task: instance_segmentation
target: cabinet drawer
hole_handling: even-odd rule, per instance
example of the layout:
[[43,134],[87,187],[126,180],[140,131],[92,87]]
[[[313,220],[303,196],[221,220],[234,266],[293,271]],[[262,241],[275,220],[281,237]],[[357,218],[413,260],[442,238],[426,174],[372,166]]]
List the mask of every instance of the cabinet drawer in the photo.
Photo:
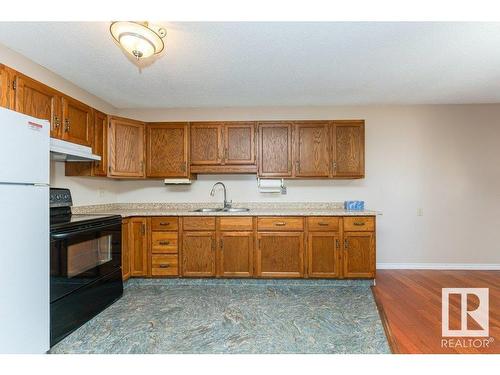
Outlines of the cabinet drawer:
[[153,231],[177,231],[178,229],[178,218],[176,217],[153,217],[155,218],[151,218],[151,227]]
[[178,253],[178,232],[152,232],[151,235],[152,249],[152,253]]
[[339,217],[307,217],[308,231],[339,231]]
[[375,231],[375,217],[344,217],[344,231]]
[[297,217],[258,217],[258,230],[261,231],[265,230],[270,231],[290,231],[303,230],[304,224],[303,218]]
[[178,255],[152,255],[152,268],[151,272],[152,276],[177,276],[179,272],[178,271]]
[[224,231],[240,231],[253,230],[253,217],[219,217],[218,220],[218,224],[219,230]]
[[215,230],[215,217],[184,217],[183,220],[183,230]]

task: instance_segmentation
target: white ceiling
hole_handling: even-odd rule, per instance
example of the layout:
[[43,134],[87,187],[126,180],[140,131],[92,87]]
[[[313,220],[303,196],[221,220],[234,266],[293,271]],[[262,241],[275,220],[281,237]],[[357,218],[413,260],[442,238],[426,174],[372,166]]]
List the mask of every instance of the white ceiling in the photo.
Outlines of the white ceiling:
[[150,108],[239,106],[389,104],[487,103],[500,102],[500,23],[233,23],[180,23],[158,22],[167,28],[166,49],[165,54],[140,72],[114,43],[109,33],[109,23],[4,23],[0,24],[0,42],[119,108]]

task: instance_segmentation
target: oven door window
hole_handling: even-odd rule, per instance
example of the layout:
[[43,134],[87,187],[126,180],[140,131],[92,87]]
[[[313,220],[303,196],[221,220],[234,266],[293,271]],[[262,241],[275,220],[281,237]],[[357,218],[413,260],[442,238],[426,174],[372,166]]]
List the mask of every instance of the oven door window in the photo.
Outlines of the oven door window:
[[108,234],[101,237],[69,245],[67,249],[67,257],[68,261],[67,268],[67,277],[71,278],[92,269],[96,268],[104,263],[111,262],[112,258],[112,234]]

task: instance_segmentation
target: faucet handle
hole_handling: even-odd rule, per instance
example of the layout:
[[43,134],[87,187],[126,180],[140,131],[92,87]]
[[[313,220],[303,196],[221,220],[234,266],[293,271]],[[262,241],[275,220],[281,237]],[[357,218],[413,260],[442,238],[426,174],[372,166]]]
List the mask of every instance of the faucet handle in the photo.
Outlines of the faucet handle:
[[231,208],[232,204],[232,200],[226,202],[226,207]]

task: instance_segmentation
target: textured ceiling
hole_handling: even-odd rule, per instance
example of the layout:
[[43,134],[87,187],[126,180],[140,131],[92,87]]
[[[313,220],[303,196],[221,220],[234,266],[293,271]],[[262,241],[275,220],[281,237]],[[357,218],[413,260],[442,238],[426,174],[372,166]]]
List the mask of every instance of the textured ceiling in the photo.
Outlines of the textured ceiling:
[[5,23],[0,23],[0,42],[119,108],[170,108],[174,107],[379,104],[478,103],[500,102],[500,23],[178,23],[160,22],[167,30],[165,54],[140,71],[111,40],[108,23]]

